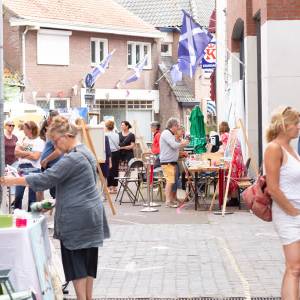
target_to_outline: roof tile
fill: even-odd
[[[14,13],[19,18],[34,20],[49,20],[67,23],[74,25],[80,24],[98,26],[102,28],[115,29],[125,29],[132,30],[139,32],[156,33],[155,28],[117,3],[111,0],[46,0],[4,0],[3,2],[4,6]]]
[[[147,22],[157,27],[174,27],[181,26],[182,20],[182,15],[181,10],[183,9],[190,13],[199,24],[203,26],[208,26],[210,17],[213,10],[215,6],[215,0],[147,0],[114,0],[122,5]]]
[[[196,103],[200,102],[195,99],[188,88],[183,81],[178,82],[175,86],[172,85],[172,81],[171,79],[170,72],[167,72],[171,67],[173,64],[172,59],[169,57],[162,57],[162,62],[159,66],[160,71],[165,75],[166,80],[170,86],[178,102],[185,103],[187,102]]]

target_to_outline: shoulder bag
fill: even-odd
[[[247,206],[255,215],[264,221],[268,222],[272,222],[272,209],[271,211],[272,204],[272,200],[270,195],[267,189],[266,177],[261,175],[257,179],[254,184],[247,188],[241,195]]]

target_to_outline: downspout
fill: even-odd
[[[26,45],[26,35],[29,29],[28,26],[26,26],[24,32],[22,34],[22,67],[23,83],[25,88],[26,86],[26,56],[25,58],[26,53],[25,49]],[[22,101],[23,103],[25,99],[24,95],[24,92],[23,92],[22,97]]]

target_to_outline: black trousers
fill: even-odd
[[[112,152],[112,167],[109,171],[109,174],[107,179],[108,187],[112,186],[117,187],[118,185],[118,180],[114,178],[117,177],[118,177],[119,171],[120,152],[120,151],[114,151],[116,152]]]

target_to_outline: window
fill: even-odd
[[[128,42],[127,49],[128,58],[127,59],[128,67],[131,68],[135,67],[141,60],[143,60],[146,55],[147,55],[147,59],[146,64],[144,68],[147,69],[151,69],[151,44],[149,43],[135,42]]]
[[[161,46],[161,56],[172,56],[172,45],[167,43],[162,43]]]
[[[69,38],[72,33],[69,31],[56,30],[52,30],[40,29],[37,34],[37,64],[58,65],[69,65]]]
[[[91,38],[90,51],[91,49],[91,64],[93,65],[97,65],[107,56],[108,52],[108,41],[107,39]]]
[[[37,99],[36,100],[36,105],[42,108],[46,111],[48,111],[51,109],[55,109],[60,111],[61,112],[70,108],[70,99],[68,98],[50,98],[50,100],[49,100],[45,98],[39,98]]]

